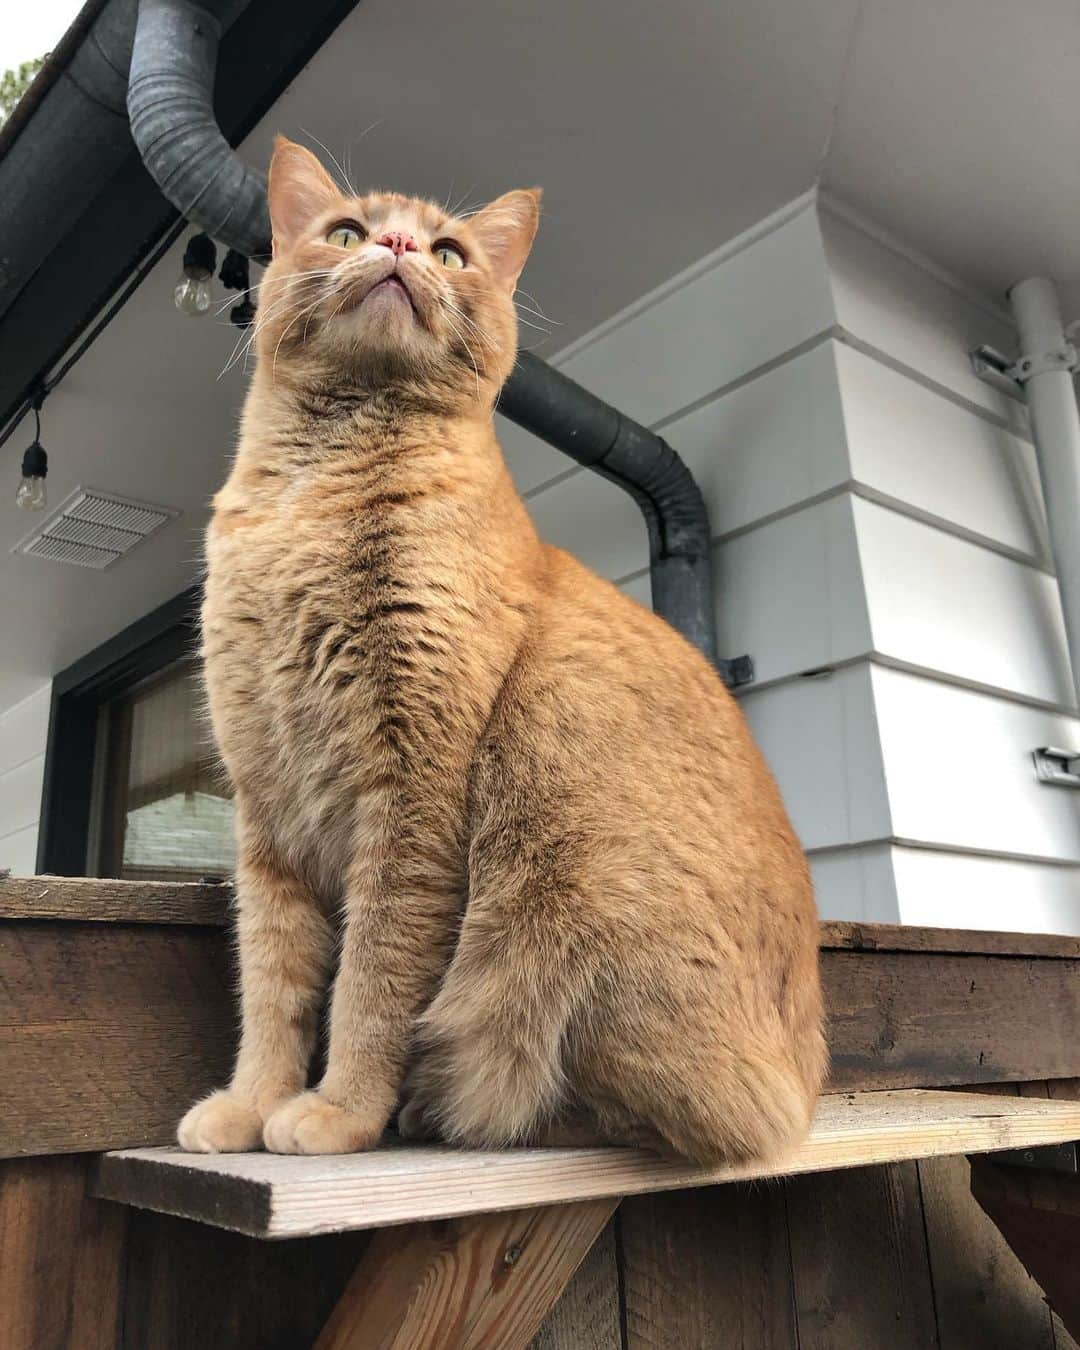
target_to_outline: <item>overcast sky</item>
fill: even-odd
[[[81,0],[5,0],[0,15],[0,71],[14,67],[23,62],[43,55],[54,47],[81,7]]]

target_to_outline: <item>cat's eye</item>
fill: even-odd
[[[329,244],[348,250],[357,249],[365,239],[366,233],[361,226],[353,223],[343,223],[335,226],[328,232],[326,239]]]
[[[448,241],[439,241],[433,247],[433,251],[436,258],[443,266],[453,270],[459,270],[465,267],[466,261],[463,252],[454,244]]]

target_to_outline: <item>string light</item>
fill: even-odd
[[[251,298],[249,259],[244,255],[233,249],[229,249],[218,275],[220,280],[225,287],[240,292],[240,302],[230,310],[230,322],[238,327],[246,328],[254,321],[256,310]]]
[[[36,428],[34,441],[23,454],[20,479],[15,498],[17,507],[30,511],[42,511],[47,504],[46,478],[48,470],[47,454],[40,442],[40,411],[45,394],[39,390],[34,396],[33,407]]]
[[[184,252],[182,266],[183,274],[174,291],[174,303],[181,312],[193,317],[200,317],[209,312],[213,299],[211,280],[216,267],[217,252],[213,241],[205,234],[199,233],[190,238]]]

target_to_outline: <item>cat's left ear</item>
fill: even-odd
[[[478,237],[497,279],[512,293],[530,252],[538,226],[542,189],[514,190],[495,200],[474,215],[469,222],[472,231]]]
[[[279,135],[275,139],[268,181],[268,197],[275,255],[283,248],[290,247],[315,218],[342,198],[342,193],[315,155],[305,148]]]

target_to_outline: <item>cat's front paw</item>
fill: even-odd
[[[262,1147],[263,1124],[260,1115],[251,1105],[228,1091],[223,1090],[214,1093],[194,1105],[183,1118],[178,1128],[178,1143],[185,1151],[212,1153],[252,1151]]]
[[[385,1125],[382,1116],[367,1116],[351,1112],[330,1102],[317,1091],[302,1093],[278,1108],[267,1120],[263,1133],[264,1146],[272,1152],[294,1154],[344,1154],[371,1149],[379,1142]]]

